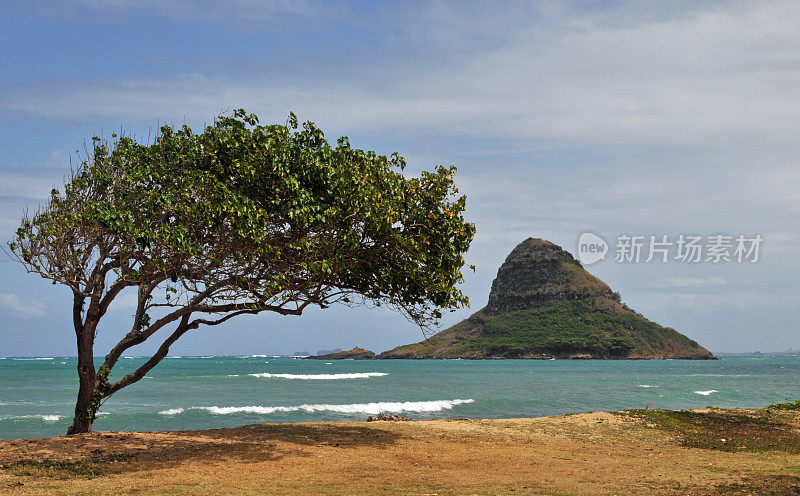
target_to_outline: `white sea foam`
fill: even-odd
[[[363,373],[352,373],[330,374],[306,374],[258,373],[248,374],[249,376],[261,378],[278,378],[289,379],[312,380],[327,380],[352,379],[385,376],[389,374],[381,372],[365,372]]]
[[[37,358],[12,358],[12,360],[21,361],[27,361],[46,360],[54,360],[54,358],[52,357],[39,357]]]
[[[62,415],[50,414],[35,414],[33,415],[25,415],[13,417],[9,417],[12,419],[24,419],[37,418],[42,420],[46,422],[56,422],[62,418]]]
[[[637,386],[643,388],[657,388],[660,386],[655,385],[641,384]]]
[[[707,396],[713,393],[719,392],[717,390],[711,389],[713,390],[699,391],[694,391],[695,393],[700,395]]]
[[[166,415],[174,415],[182,413],[186,410],[182,408],[176,408],[174,409],[170,409],[164,410],[159,412],[159,414]]]
[[[226,376],[228,377],[239,377],[239,374],[230,374],[228,375]]]
[[[325,365],[332,365],[332,362],[325,362]]]
[[[441,400],[410,402],[382,402],[355,404],[306,404],[295,406],[276,406],[272,407],[260,406],[227,407],[213,406],[197,406],[186,409],[180,408],[170,409],[158,412],[163,415],[175,415],[190,410],[206,411],[215,415],[225,415],[238,413],[269,414],[277,412],[289,412],[302,411],[310,413],[317,412],[356,413],[371,414],[375,415],[386,412],[432,412],[451,409],[455,406],[462,404],[474,403],[474,399],[457,399],[453,400]]]

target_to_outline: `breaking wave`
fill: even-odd
[[[707,396],[713,393],[715,393],[719,391],[717,390],[711,389],[713,390],[698,391],[694,391],[695,393],[700,395]]]
[[[182,408],[177,408],[160,411],[159,414],[166,415],[177,415],[189,410],[205,411],[215,415],[225,415],[238,413],[269,414],[277,412],[289,412],[302,411],[310,413],[321,412],[378,414],[388,412],[432,412],[452,409],[456,405],[474,403],[474,399],[456,399],[454,400],[442,400],[407,402],[383,402],[352,404],[305,404],[297,406],[276,406],[272,407],[258,406],[229,407],[211,406],[197,406],[186,409]]]
[[[25,415],[12,417],[8,418],[11,420],[18,419],[31,419],[35,418],[40,419],[46,422],[56,422],[60,420],[64,416],[55,414],[37,414],[33,415]]]
[[[248,374],[249,376],[261,378],[279,378],[288,379],[311,380],[326,380],[349,379],[376,377],[389,375],[387,373],[381,372],[365,372],[363,373],[351,373],[329,374],[303,374],[259,373]]]
[[[182,413],[186,410],[182,408],[174,408],[176,409],[171,409],[160,411],[159,414],[166,415],[174,415]]]

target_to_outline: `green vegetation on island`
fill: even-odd
[[[609,314],[594,308],[586,301],[577,300],[562,302],[549,306],[492,315],[482,312],[476,313],[459,326],[444,331],[421,343],[405,346],[401,350],[418,353],[435,348],[439,345],[447,343],[447,349],[437,353],[440,358],[497,356],[507,358],[535,358],[537,354],[544,358],[569,355],[573,358],[627,358],[633,350],[657,354],[661,351],[682,348],[692,349],[698,347],[697,343],[669,328],[663,327],[632,313]]]

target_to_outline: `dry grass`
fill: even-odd
[[[725,423],[720,418],[726,411],[713,411],[690,416],[693,445],[684,442],[688,432],[669,423],[686,420],[685,416],[598,413],[530,419],[490,420],[443,420],[412,422],[354,422],[253,425],[239,428],[188,432],[140,433],[96,433],[73,437],[0,442],[0,494],[18,495],[129,494],[153,495],[370,494],[421,494],[670,495],[795,495],[800,494],[800,461],[791,449],[784,450],[787,432],[798,435],[795,415],[755,412],[749,417],[734,411],[735,421]],[[698,435],[715,439],[717,426],[724,424],[726,435],[764,434],[764,415],[769,417],[770,426],[780,424],[781,445],[763,443],[753,450],[719,450],[714,443],[697,444]],[[699,427],[703,415],[716,415],[704,431]]]

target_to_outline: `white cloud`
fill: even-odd
[[[413,56],[392,52],[384,63],[359,62],[357,72],[349,64],[323,77],[300,70],[229,77],[199,72],[150,79],[136,78],[90,84],[83,81],[8,90],[0,108],[39,117],[93,122],[113,117],[127,126],[168,121],[201,123],[227,108],[246,107],[268,121],[282,121],[289,110],[318,123],[332,135],[359,133],[464,137],[473,152],[465,159],[471,167],[460,170],[472,198],[489,199],[485,191],[504,189],[492,202],[501,204],[509,197],[542,198],[528,216],[554,211],[562,220],[579,222],[598,231],[611,218],[628,230],[654,223],[675,230],[787,230],[789,219],[800,217],[800,171],[795,167],[800,145],[795,138],[800,105],[796,81],[800,79],[799,5],[793,2],[766,1],[673,11],[651,5],[663,17],[642,15],[630,5],[603,11],[580,12],[546,2],[530,10],[520,4],[514,21],[483,10],[438,1],[405,16],[419,45]],[[551,147],[609,146],[659,147],[649,156],[596,164],[568,184],[536,184],[543,171],[525,155]],[[454,54],[445,61],[426,55],[426,47]],[[664,158],[663,150],[683,151],[683,156]],[[519,215],[501,207],[493,211],[503,217]],[[503,160],[502,153],[517,153],[516,162]],[[425,46],[426,34],[442,46]],[[572,168],[560,167],[555,173],[570,176]],[[466,51],[461,41],[477,35]]]
[[[44,304],[36,300],[30,299],[22,300],[18,295],[10,293],[0,293],[0,306],[23,318],[40,318],[46,316],[46,308]]]
[[[422,52],[412,60],[398,59],[391,70],[382,65],[357,77],[320,80],[314,76],[265,74],[261,77],[231,79],[199,73],[155,79],[134,79],[88,85],[82,81],[58,87],[40,87],[10,95],[2,102],[5,108],[46,117],[89,120],[104,117],[149,119],[208,119],[223,106],[242,106],[280,118],[289,108],[340,129],[413,128],[479,135],[511,136],[567,144],[606,143],[676,143],[706,146],[737,141],[792,143],[800,101],[796,93],[800,44],[795,28],[800,22],[800,7],[794,2],[757,2],[693,12],[669,22],[636,20],[622,25],[604,23],[603,16],[561,17],[544,27],[537,18],[489,46],[471,45],[476,49],[467,55],[457,51],[450,63],[427,59]],[[427,33],[449,28],[456,40],[467,23],[435,25],[442,15],[415,19]]]
[[[650,284],[648,287],[657,288],[673,288],[696,287],[724,286],[727,282],[724,277],[713,276],[705,278],[701,277],[673,277],[661,279]]]

